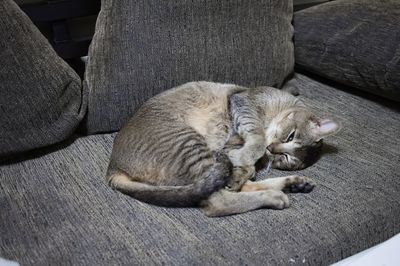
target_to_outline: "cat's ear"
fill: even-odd
[[[322,119],[318,118],[313,118],[312,121],[317,126],[314,128],[314,132],[318,139],[319,140],[328,136],[333,135],[340,131],[341,127],[340,123],[331,119],[327,118]]]

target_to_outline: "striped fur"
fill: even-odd
[[[268,202],[267,207],[272,207],[271,202],[278,202],[276,208],[287,206],[285,197],[278,193],[253,193],[259,200],[249,201],[249,206],[234,207],[240,197],[245,194],[230,191],[239,191],[245,183],[248,190],[250,180],[254,175],[256,162],[263,156],[267,156],[269,160],[276,160],[275,167],[297,169],[306,166],[303,158],[311,159],[304,151],[308,151],[307,147],[319,141],[323,135],[318,135],[317,119],[291,94],[268,87],[249,89],[235,85],[204,82],[191,82],[162,93],[147,101],[119,132],[115,140],[106,179],[112,187],[145,202],[165,206],[192,206],[201,205],[207,215],[214,216],[236,213],[260,207],[260,202]],[[288,147],[276,141],[287,137],[287,131],[294,127],[307,131],[296,134],[296,144],[300,141],[300,136],[307,140],[307,145]],[[267,149],[273,144],[275,148],[288,149],[280,152],[291,153],[292,159],[285,162],[272,151]],[[232,202],[229,211],[213,210],[213,204],[218,201]],[[269,195],[280,200],[264,200]]]

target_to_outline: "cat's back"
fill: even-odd
[[[215,144],[217,140],[208,138],[209,135],[213,135],[212,130],[229,125],[228,103],[229,96],[236,92],[245,90],[245,88],[230,84],[224,84],[200,81],[187,83],[164,92],[150,99],[140,107],[138,111],[127,122],[116,136],[111,159],[111,165],[124,165],[124,169],[139,165],[143,166],[145,163],[150,168],[154,167],[153,162],[157,162],[158,166],[164,164],[166,168],[170,160],[178,160],[178,156],[172,157],[173,149],[179,150],[178,147],[184,143],[201,135],[211,149],[210,144]]]
[[[152,98],[143,105],[141,109],[146,110],[152,109],[156,106],[164,108],[164,112],[168,113],[172,112],[176,113],[178,111],[183,114],[192,109],[200,109],[198,108],[206,109],[213,105],[222,105],[226,104],[230,95],[239,91],[245,90],[246,88],[231,84],[218,83],[203,81],[198,81],[196,82],[190,82],[173,88],[157,95]]]
[[[228,106],[228,100],[230,95],[239,91],[245,90],[246,88],[231,84],[217,83],[202,81],[190,82],[166,91],[157,95],[145,102],[130,120],[126,124],[123,129],[132,127],[133,125],[136,129],[144,127],[147,128],[154,126],[159,127],[163,125],[159,123],[165,123],[165,125],[172,126],[172,123],[183,123],[196,129],[202,131],[197,122],[203,125],[210,119],[217,114],[226,113]]]

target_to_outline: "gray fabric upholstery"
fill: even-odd
[[[0,166],[0,256],[16,260],[25,265],[236,265],[327,265],[380,242],[400,232],[400,185],[399,172],[400,144],[397,137],[400,127],[399,112],[386,106],[314,81],[300,74],[291,84],[299,88],[302,98],[307,98],[306,102],[322,115],[332,114],[343,123],[344,128],[339,134],[326,140],[323,156],[315,165],[298,173],[314,178],[318,185],[311,194],[290,194],[291,208],[281,211],[263,209],[240,215],[220,218],[207,218],[197,209],[162,208],[142,203],[108,187],[104,179],[114,135],[97,135],[75,139],[72,143],[65,143],[43,153],[32,155],[24,161]],[[287,175],[291,172],[273,171],[272,176]]]
[[[89,106],[86,127],[88,133],[112,131],[119,129],[124,121],[146,100],[157,93],[189,81],[202,80],[238,83],[245,85],[267,84],[278,85],[292,72],[294,63],[292,36],[292,0],[282,0],[216,1],[212,0],[172,1],[149,0],[145,1],[113,0],[104,0],[96,26],[96,32],[89,51],[88,63],[84,85],[89,89]]]
[[[296,64],[308,70],[337,81],[390,99],[400,101],[400,1],[396,0],[337,0],[297,12],[294,16],[295,38],[295,54]]]
[[[65,139],[73,132],[85,114],[86,108],[86,97],[82,90],[80,78],[55,52],[47,41],[29,19],[12,0],[1,0],[0,5],[0,118],[0,159],[25,151],[55,143]]]

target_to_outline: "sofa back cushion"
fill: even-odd
[[[296,64],[305,69],[338,82],[394,100],[400,101],[400,0],[337,0],[297,12],[294,16],[295,38],[295,54]]]
[[[103,0],[96,26],[96,31],[90,48],[84,84],[89,90],[89,104],[86,128],[88,133],[111,131],[118,130],[126,119],[146,100],[152,96],[165,90],[189,81],[203,80],[234,83],[247,86],[264,85],[272,85],[279,86],[293,70],[294,60],[292,37],[292,0],[255,0],[241,1],[231,0],[225,1],[205,0],[183,1],[169,1],[153,0],[141,1],[119,0]]]
[[[0,159],[4,159],[22,152],[56,143],[68,137],[78,125],[86,110],[86,102],[79,77],[55,52],[47,41],[29,19],[12,0],[1,0],[0,5],[0,119]]]

